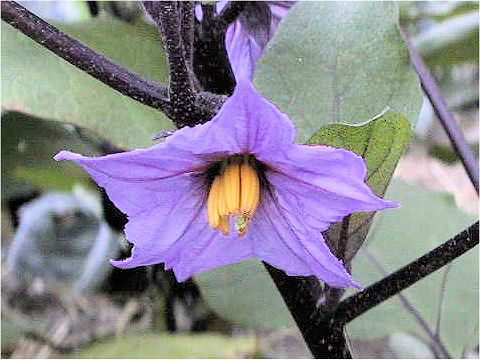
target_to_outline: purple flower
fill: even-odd
[[[110,198],[120,210],[127,214],[129,220],[125,228],[126,238],[134,244],[131,257],[125,260],[112,262],[116,267],[127,268],[164,262],[167,269],[172,267],[178,280],[183,281],[196,273],[253,258],[258,258],[292,275],[314,275],[331,285],[339,287],[357,286],[338,259],[331,253],[322,236],[331,223],[339,221],[346,215],[355,212],[374,211],[398,205],[375,196],[364,182],[366,169],[363,159],[350,151],[324,146],[294,145],[295,130],[289,118],[256,92],[249,81],[241,81],[219,112],[210,122],[190,128],[186,127],[177,131],[163,142],[148,148],[94,158],[86,157],[63,150],[55,156],[55,160],[72,160],[84,167],[100,186],[105,188]]]
[[[282,18],[295,3],[295,1],[267,1],[263,2],[254,2],[247,5],[245,12],[245,16],[242,15],[228,27],[225,36],[225,43],[228,56],[232,69],[237,80],[242,78],[253,79],[253,76],[257,62],[260,58],[268,42],[273,36]],[[216,11],[219,12],[227,5],[229,1],[221,0],[216,3]],[[196,18],[201,21],[203,16],[201,6],[197,5],[195,9]]]

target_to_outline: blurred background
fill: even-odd
[[[119,96],[105,87],[78,82],[79,70],[65,66],[2,21],[2,179],[1,272],[2,276],[1,349],[3,358],[159,358],[164,357],[259,358],[311,357],[282,302],[261,266],[247,278],[237,276],[242,270],[241,265],[232,268],[221,284],[208,273],[181,284],[176,283],[173,274],[160,265],[129,270],[114,269],[107,259],[127,256],[129,248],[121,232],[125,219],[113,210],[109,200],[81,170],[66,162],[57,163],[51,158],[61,149],[92,155],[114,152],[115,148],[94,134],[78,126],[56,122],[60,118],[86,116],[98,123],[106,111],[118,111],[112,98]],[[395,215],[378,215],[364,249],[353,264],[354,275],[367,285],[431,249],[478,219],[478,198],[429,103],[425,98],[409,149],[400,161],[387,197],[404,205]],[[352,322],[347,329],[355,357],[434,358],[433,344],[420,322],[426,320],[437,338],[457,357],[478,358],[478,248],[404,292],[404,298],[395,297]],[[478,159],[479,129],[478,2],[462,1],[399,2],[400,24],[433,73],[449,106]],[[95,49],[124,64],[142,68],[145,75],[155,79],[166,77],[165,64],[151,63],[140,49],[158,48],[158,35],[136,2],[78,1],[22,1],[22,5]],[[87,102],[92,95],[104,106]]]

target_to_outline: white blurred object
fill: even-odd
[[[102,217],[100,200],[87,190],[76,187],[72,193],[50,192],[45,194],[23,206],[19,210],[19,225],[14,237],[7,255],[6,269],[11,277],[15,285],[31,281],[36,278],[40,278],[44,281],[51,284],[69,288],[76,292],[80,292],[93,289],[100,284],[112,266],[109,262],[110,258],[116,257],[119,251],[119,235],[110,229]]]
[[[427,134],[433,122],[434,118],[434,111],[432,106],[430,102],[427,97],[424,97],[423,103],[414,129],[415,134],[421,137],[425,137]]]
[[[403,332],[397,332],[389,336],[388,341],[389,346],[397,356],[399,358],[427,359],[434,359],[435,356],[429,347],[423,342],[418,338]]]
[[[80,21],[90,18],[86,2],[84,1],[76,1],[61,0],[57,1],[19,1],[17,2],[41,18],[45,20],[64,22],[66,23]]]

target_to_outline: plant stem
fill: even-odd
[[[409,264],[370,286],[364,290],[342,301],[337,308],[332,316],[338,321],[346,323],[354,319],[394,295],[414,284],[418,281],[444,266],[477,245],[479,241],[479,221],[438,247]]]
[[[315,358],[346,358],[351,357],[344,334],[344,326],[350,321],[417,282],[450,262],[478,244],[478,231],[479,223],[477,222],[468,228],[443,244],[421,257],[358,293],[340,302],[336,309],[329,313],[321,312],[317,305],[319,298],[322,294],[322,290],[311,278],[295,277],[289,277],[283,272],[265,263],[264,264],[280,292],[285,302],[296,322],[308,346]]]
[[[307,345],[315,358],[351,358],[344,334],[344,324],[339,322],[323,323],[319,323],[318,326],[311,326],[315,319],[321,318],[321,312],[317,305],[318,300],[322,294],[322,289],[318,280],[313,277],[296,277],[288,276],[282,271],[275,268],[264,262],[264,265],[272,278],[296,323]]]
[[[93,77],[123,94],[151,107],[161,110],[167,115],[172,112],[168,99],[167,88],[144,78],[137,74],[122,67],[87,47],[36,16],[20,5],[12,1],[1,1],[1,18],[10,25],[19,30],[36,42]]]
[[[226,30],[227,26],[237,19],[237,17],[241,14],[248,2],[249,1],[230,1],[222,10],[216,19],[216,21],[222,23]]]
[[[430,101],[434,110],[449,138],[456,153],[458,154],[477,193],[479,193],[479,167],[474,155],[470,149],[458,123],[453,116],[448,110],[447,106],[433,77],[414,47],[406,39],[406,42],[410,55],[411,62],[420,79],[424,91]]]
[[[437,357],[438,358],[452,358],[441,341],[436,332],[433,331],[418,309],[407,299],[407,297],[400,292],[398,295],[399,299],[402,304],[412,315],[416,320],[430,339],[432,345],[432,349]],[[386,270],[374,254],[370,252],[368,248],[363,249],[367,255],[370,259],[373,264],[379,271],[383,276],[387,276],[388,274]]]

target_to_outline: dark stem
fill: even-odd
[[[214,16],[214,5],[202,4],[202,10],[203,16],[201,22],[197,21],[195,25],[194,50],[193,68],[197,78],[204,90],[217,94],[231,95],[235,86],[235,81],[233,72],[228,59],[225,43],[225,36],[227,28],[224,21],[217,21],[221,16]]]
[[[185,5],[181,2],[173,1],[144,1],[143,5],[145,9],[155,22],[160,30],[167,58],[169,70],[169,78],[168,93],[172,108],[174,122],[176,123],[177,127],[188,126],[192,126],[207,121],[214,116],[218,109],[210,105],[210,101],[206,100],[203,94],[197,94],[194,85],[195,81],[193,71],[188,67],[191,63],[192,59],[188,60],[193,44],[191,43],[185,45],[183,39],[185,34],[188,41],[192,40],[193,22],[193,4],[189,4]],[[188,27],[185,29],[182,28],[184,24]]]
[[[479,193],[479,168],[474,155],[470,149],[458,123],[453,116],[448,110],[447,106],[433,77],[414,47],[406,39],[406,43],[410,53],[411,62],[420,79],[424,91],[431,103],[435,112],[448,136],[456,153],[458,154],[477,193]]]
[[[311,278],[291,277],[267,264],[264,264],[271,276],[296,322],[308,346],[315,358],[342,358],[351,357],[345,340],[344,329],[345,324],[386,300],[402,291],[452,261],[477,245],[479,241],[478,236],[479,223],[477,222],[468,228],[443,244],[423,256],[358,293],[342,301],[334,311],[327,313],[321,311],[317,304],[322,292],[321,287]]]
[[[184,56],[187,67],[190,73],[193,74],[193,54],[194,32],[194,5],[192,1],[183,1],[179,3],[180,8],[181,24],[181,32],[183,48],[184,52]]]
[[[225,28],[234,21],[235,21],[245,8],[249,1],[230,1],[222,10],[216,19],[220,23],[222,23]]]
[[[158,24],[162,35],[164,46],[166,51],[170,77],[169,82],[169,90],[170,100],[174,103],[176,107],[184,102],[194,103],[195,94],[185,58],[181,27],[180,10],[180,3],[171,1],[163,1],[159,2],[144,2],[146,10],[153,6],[157,12]],[[152,3],[150,7],[147,7],[147,3]],[[183,112],[183,108],[177,110]]]
[[[342,301],[333,314],[336,320],[345,323],[349,322],[387,299],[414,284],[418,281],[444,266],[477,245],[479,241],[478,234],[479,223],[477,222],[468,228],[443,244],[421,257],[358,293]]]
[[[323,323],[316,327],[310,325],[317,319],[321,317],[321,312],[317,305],[319,299],[322,294],[322,289],[318,280],[314,277],[292,277],[288,276],[282,271],[275,268],[264,262],[264,265],[272,278],[296,323],[307,345],[315,358],[351,358],[344,334],[344,324],[340,323]]]
[[[161,110],[168,116],[173,112],[168,100],[167,88],[146,79],[141,76],[118,65],[87,47],[36,16],[20,5],[12,1],[1,1],[1,18],[10,25],[17,29],[41,45],[45,47],[68,62],[86,72],[93,77],[123,94],[151,107]]]
[[[436,332],[433,331],[418,309],[407,299],[407,297],[400,292],[398,295],[399,299],[402,304],[407,310],[416,320],[420,326],[424,331],[430,339],[432,349],[435,354],[436,358],[452,358],[441,341]],[[386,270],[377,258],[365,247],[365,252],[370,259],[374,266],[381,272],[383,276],[387,276],[388,274]]]

